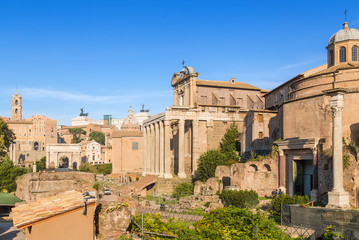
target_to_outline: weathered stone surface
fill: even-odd
[[[136,214],[136,210],[139,204],[139,202],[135,199],[131,197],[119,197],[118,201],[121,203],[127,204],[129,208],[132,215],[135,215]]]
[[[200,181],[196,181],[194,185],[194,195],[198,195],[202,194],[202,191],[203,187],[207,186],[206,185],[206,184]]]
[[[213,193],[211,194],[216,194],[216,193],[220,188],[219,179],[215,177],[213,178],[211,178],[206,181],[206,185],[207,189],[211,191]]]
[[[79,172],[55,172],[53,173],[29,173],[22,176],[16,181],[17,185],[16,196],[25,201],[34,201],[44,197],[51,196],[56,194],[60,192],[71,190],[75,190],[80,192],[93,191],[92,187],[95,182],[95,175],[91,173]]]
[[[230,177],[231,175],[231,170],[229,166],[218,166],[215,171],[215,176],[220,179],[222,179],[224,177]]]
[[[119,238],[119,236],[126,234],[126,231],[131,221],[131,216],[130,211],[126,204],[117,202],[102,202],[98,207],[98,235],[98,239],[114,240]]]

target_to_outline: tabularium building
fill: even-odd
[[[326,202],[328,198],[328,193],[333,187],[333,170],[332,149],[332,129],[339,131],[346,143],[359,141],[359,120],[357,112],[359,105],[359,58],[358,54],[359,42],[359,30],[349,27],[346,21],[342,29],[330,37],[327,47],[327,63],[298,75],[274,89],[265,95],[265,108],[278,111],[276,119],[279,126],[278,137],[284,140],[278,142],[279,152],[279,186],[284,186],[289,194],[309,195],[315,200]],[[357,150],[343,146],[345,163],[344,176],[338,177],[346,192],[350,192],[350,205],[358,206],[357,202],[359,190],[359,174],[357,165],[358,155]],[[342,117],[342,123],[333,125],[333,118]],[[334,90],[338,92],[337,98],[333,99],[328,93]],[[340,141],[338,150],[342,148],[342,138]]]
[[[204,80],[196,79],[200,75],[194,71],[192,67],[186,66],[180,72],[173,75],[171,83],[173,90],[173,105],[169,107],[163,112],[146,119],[143,124],[144,142],[144,158],[143,175],[156,175],[160,177],[169,178],[176,176],[183,178],[195,176],[197,168],[197,161],[201,154],[210,149],[218,148],[221,140],[226,130],[232,122],[236,123],[240,131],[248,133],[247,142],[242,140],[242,152],[250,148],[254,139],[262,140],[257,145],[258,150],[268,150],[271,146],[269,139],[271,134],[265,126],[269,124],[268,116],[275,115],[277,111],[265,110],[263,95],[268,92],[246,83],[237,82],[232,77],[229,82]],[[250,123],[247,128],[244,124],[249,116],[253,118],[261,117],[261,121],[255,124]]]
[[[12,129],[16,136],[16,140],[10,147],[9,155],[14,164],[24,167],[31,167],[35,161],[39,160],[46,155],[46,144],[50,144],[57,143],[57,120],[52,120],[42,115],[34,115],[30,118],[22,119],[22,98],[17,91],[12,97],[12,118],[3,118],[8,125],[9,129]]]

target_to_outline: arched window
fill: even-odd
[[[330,66],[333,66],[334,64],[334,51],[332,50],[330,50]]]
[[[341,47],[339,51],[339,62],[346,62],[346,49],[345,47]]]
[[[357,46],[353,46],[352,49],[352,61],[358,61],[358,47]]]
[[[18,105],[18,100],[15,100],[15,105]]]

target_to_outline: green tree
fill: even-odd
[[[92,131],[94,132],[91,132],[89,136],[91,138],[88,140],[93,140],[102,145],[105,145],[105,134],[101,132],[97,131]]]
[[[240,134],[238,130],[237,126],[233,121],[230,126],[226,131],[222,140],[221,146],[221,150],[226,153],[231,153],[240,151],[239,146],[239,140]]]
[[[229,163],[226,154],[219,150],[210,150],[200,156],[199,160],[197,173],[198,175],[198,179],[201,181],[205,181],[209,179],[210,178],[215,177],[215,171],[217,166],[222,165],[228,165]]]
[[[9,192],[14,192],[16,189],[16,181],[17,177],[18,177],[31,171],[29,170],[31,169],[23,168],[22,168],[18,166],[14,166],[13,162],[11,161],[7,155],[6,155],[3,160],[0,164],[0,190],[4,190],[5,189]]]
[[[96,174],[97,173],[97,169],[92,165],[89,163],[81,163],[81,165],[79,167],[79,171],[86,172],[91,172]]]
[[[112,163],[105,163],[107,164],[103,164],[91,165],[97,170],[95,171],[99,174],[105,174],[103,175],[111,174],[112,172]]]
[[[223,137],[221,144],[221,148],[217,150],[210,150],[203,154],[201,156],[198,161],[198,170],[197,172],[198,176],[198,180],[205,181],[210,178],[215,176],[215,170],[217,166],[222,165],[226,165],[228,166],[239,161],[239,153],[238,155],[239,147],[239,138],[240,134],[238,130],[237,125],[233,122],[226,131]]]
[[[9,129],[7,124],[0,118],[0,159],[4,158],[4,157],[7,153],[11,144],[12,143],[13,143],[16,137],[13,131]]]
[[[70,128],[69,131],[69,133],[73,135],[73,139],[72,139],[71,143],[80,143],[82,140],[81,135],[85,135],[86,134],[86,130],[85,132],[82,128]]]
[[[39,172],[45,169],[46,169],[46,156],[43,157],[39,160],[41,161],[36,161],[36,171]]]
[[[172,196],[175,198],[180,198],[180,197],[193,195],[194,188],[194,184],[192,183],[190,183],[182,182],[175,187],[174,192]]]
[[[225,206],[232,206],[230,205],[240,208],[247,208],[249,209],[254,207],[259,204],[259,201],[258,194],[253,190],[248,191],[244,190],[240,191],[230,190],[223,190],[221,194],[220,193],[220,198]]]

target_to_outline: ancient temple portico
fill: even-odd
[[[154,116],[144,121],[144,168],[143,175],[155,175],[166,178],[172,178],[173,174],[183,178],[194,176],[197,169],[197,161],[199,156],[209,148],[217,148],[225,130],[230,123],[234,121],[239,122],[240,120],[236,118],[230,117],[226,114],[222,113],[218,113],[214,116],[208,113],[198,111],[198,110],[172,106],[164,112]],[[220,137],[215,136],[216,129],[220,129],[219,133]]]

